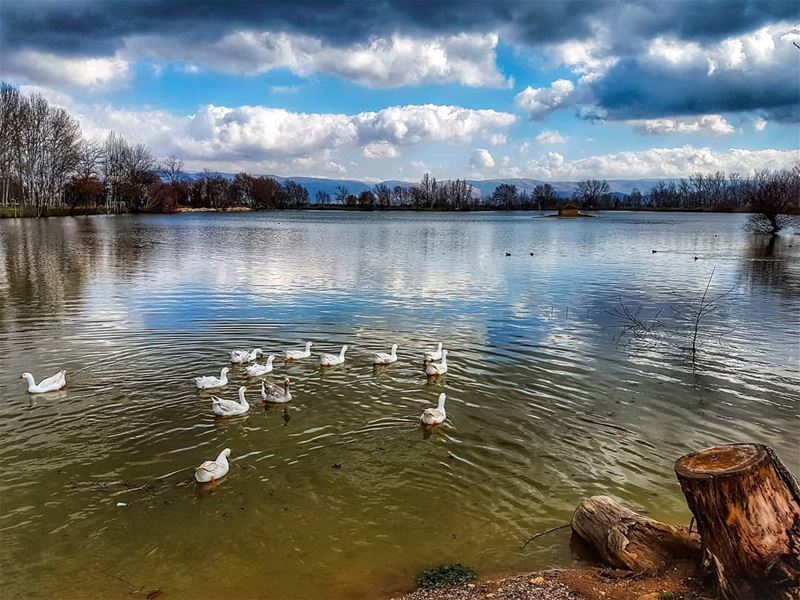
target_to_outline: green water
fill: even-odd
[[[743,234],[740,215],[614,213],[587,220],[536,219],[527,213],[461,214],[284,213],[262,214],[91,217],[0,221],[0,553],[2,598],[131,598],[131,591],[163,590],[163,599],[238,598],[314,599],[377,598],[410,589],[418,570],[446,562],[463,562],[485,575],[573,563],[566,529],[521,548],[527,535],[567,522],[582,496],[609,493],[664,520],[687,522],[688,514],[671,468],[678,455],[710,444],[737,441],[770,442],[797,473],[800,394],[800,241],[794,235],[769,243]],[[327,353],[349,344],[347,365],[322,373],[314,359],[287,367],[276,361],[275,379],[290,376],[295,400],[286,407],[262,407],[255,384],[247,391],[253,407],[246,417],[215,421],[207,394],[194,391],[191,378],[218,373],[232,348],[259,346],[272,354],[308,341]],[[695,373],[687,360],[683,317],[700,296],[714,268],[713,292],[732,290],[704,325]],[[666,328],[651,340],[619,339],[619,320],[609,313],[621,298],[651,319],[660,310]],[[191,468],[230,446],[232,471],[213,491],[194,485]],[[48,396],[29,397],[17,375],[24,370],[42,377],[67,368],[67,390]],[[421,369],[421,354],[442,340],[450,350],[450,372],[444,381],[428,383]],[[447,422],[428,436],[416,427],[416,418],[443,390],[448,393]],[[399,343],[399,363],[374,372],[370,353],[388,350]],[[239,367],[221,396],[232,399],[245,377]]]

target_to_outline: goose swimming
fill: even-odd
[[[26,372],[20,374],[20,378],[26,380],[28,385],[27,392],[34,394],[45,393],[60,390],[66,386],[66,380],[65,378],[66,370],[61,370],[60,372],[50,377],[43,379],[37,384],[31,374]]]

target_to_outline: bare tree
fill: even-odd
[[[17,173],[16,168],[20,142],[19,135],[21,98],[18,89],[5,82],[0,82],[0,141],[0,179],[2,179],[2,206],[8,206],[12,187],[12,183],[16,178]]]
[[[73,171],[77,163],[80,138],[80,130],[77,122],[64,109],[50,107],[46,99],[39,94],[33,94],[20,102],[20,118],[18,124],[17,170],[23,189],[23,199],[27,198],[28,203],[34,207],[37,216],[41,216],[48,206],[63,203],[63,193],[68,173]]]
[[[588,179],[577,183],[575,191],[575,198],[581,202],[584,208],[591,209],[600,207],[608,199],[609,191],[608,183],[604,180]]]
[[[349,195],[348,189],[344,185],[339,185],[336,189],[335,199],[338,204],[344,205],[347,203],[347,199]]]
[[[558,199],[558,198],[553,187],[548,182],[543,184],[540,184],[534,187],[532,197],[538,208],[541,211],[543,207],[554,207]]]
[[[490,198],[493,205],[502,208],[506,210],[510,210],[514,208],[518,197],[516,185],[502,183],[496,187]]]
[[[315,204],[322,206],[326,206],[331,204],[331,195],[326,191],[322,190],[318,190],[315,196]]]
[[[767,170],[759,171],[754,175],[746,186],[746,197],[751,213],[745,226],[748,231],[755,233],[774,235],[787,228],[796,224],[800,224],[800,162],[791,171],[787,170],[771,172]]]
[[[309,198],[308,190],[302,185],[290,180],[291,181],[286,181],[282,187],[284,188],[288,205],[290,208],[299,209],[307,206]]]
[[[173,154],[163,160],[159,168],[162,177],[172,186],[177,186],[184,182],[184,176],[183,169],[184,165],[183,161]]]
[[[391,204],[391,191],[387,185],[383,184],[378,184],[374,187],[373,192],[377,200],[377,205],[383,208],[388,208]]]

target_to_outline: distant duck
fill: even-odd
[[[223,367],[219,378],[211,376],[203,376],[195,378],[196,387],[202,390],[220,388],[228,384],[227,374],[231,371],[229,367]]]
[[[264,402],[277,403],[286,403],[292,400],[292,396],[289,388],[291,383],[290,379],[288,377],[284,379],[282,388],[272,383],[262,382],[261,396]]]
[[[435,426],[441,424],[446,418],[445,404],[446,398],[446,393],[441,393],[438,398],[438,404],[437,408],[428,408],[424,410],[420,418],[420,422],[427,427]]]
[[[528,253],[531,255],[529,256],[534,256],[534,253],[532,252]]]
[[[424,362],[430,362],[442,359],[443,342],[439,342],[437,346],[437,350],[432,352],[426,352],[424,355]]]
[[[653,249],[651,251],[652,255],[653,254],[657,253],[657,250]]]
[[[241,364],[255,361],[258,357],[262,356],[263,352],[261,348],[256,348],[251,351],[243,350],[235,350],[230,353],[230,362],[236,364]]]
[[[273,371],[273,363],[275,356],[273,355],[269,355],[266,364],[254,364],[246,367],[246,373],[248,377],[259,377],[267,375]]]
[[[384,365],[393,363],[397,361],[397,356],[396,352],[398,348],[398,344],[392,344],[391,350],[389,354],[385,353],[378,353],[374,354],[373,360],[373,364],[378,365]]]
[[[344,364],[345,360],[345,354],[348,349],[348,345],[343,345],[339,354],[338,355],[328,354],[322,354],[320,357],[320,366],[325,367],[330,367],[339,365]]]
[[[311,348],[313,345],[312,341],[305,344],[305,350],[300,351],[296,350],[289,350],[285,351],[284,356],[284,361],[287,362],[295,360],[303,359],[311,357]]]
[[[225,448],[218,456],[216,460],[206,461],[197,467],[196,466],[194,475],[197,483],[206,483],[210,482],[213,484],[227,474],[229,470],[229,465],[228,458],[231,453],[231,449]]]
[[[215,396],[211,396],[211,411],[219,417],[235,417],[243,414],[250,410],[250,406],[244,396],[247,388],[243,386],[239,388],[239,401],[233,400],[224,400]]]
[[[507,252],[506,250],[505,255],[507,257],[508,257],[512,256],[511,252]]]
[[[444,349],[442,352],[441,362],[439,363],[431,362],[426,365],[426,374],[433,377],[441,375],[447,373],[448,369],[446,358],[449,350]]]
[[[20,374],[20,378],[26,380],[28,385],[27,391],[30,393],[35,394],[51,392],[59,390],[66,386],[66,380],[65,378],[66,370],[63,370],[52,376],[44,379],[37,384],[31,374],[26,372]]]
[[[696,261],[700,258],[698,256],[694,256],[694,260]]]

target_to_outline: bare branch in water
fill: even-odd
[[[634,340],[638,342],[648,342],[653,341],[654,345],[657,341],[652,339],[665,325],[660,319],[663,309],[659,309],[657,313],[650,320],[646,319],[641,315],[643,306],[640,304],[634,309],[624,303],[620,296],[618,306],[604,312],[615,318],[621,320],[623,324],[611,327],[619,329],[619,331],[615,338],[618,343],[627,342]]]
[[[720,301],[733,291],[733,287],[715,296],[708,296],[715,273],[716,267],[714,267],[710,275],[699,303],[698,305],[687,304],[682,311],[678,311],[673,306],[673,311],[678,315],[683,314],[687,315],[690,323],[690,338],[691,344],[688,348],[691,359],[693,373],[696,369],[696,365],[698,349],[698,344],[701,338],[701,330],[704,320],[718,309],[720,305]],[[721,345],[724,333],[718,336],[718,341]],[[732,329],[726,333],[731,333]]]

